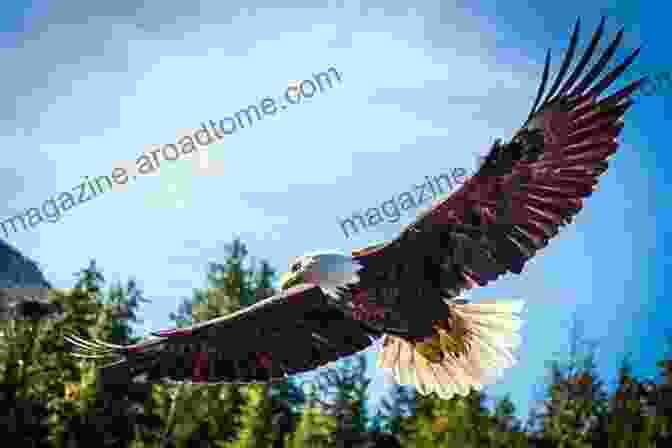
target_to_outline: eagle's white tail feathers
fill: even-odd
[[[504,370],[514,365],[516,361],[512,353],[521,345],[521,338],[518,333],[524,322],[518,315],[522,312],[524,301],[503,302],[499,301],[484,301],[480,303],[457,304],[452,303],[448,305],[453,316],[461,320],[467,331],[465,338],[469,347],[466,355],[457,356],[443,349],[444,359],[440,362],[432,362],[415,349],[414,345],[406,340],[395,336],[386,335],[377,363],[379,367],[387,371],[398,384],[414,385],[420,394],[428,395],[435,391],[440,398],[449,399],[455,395],[467,396],[472,388],[480,391],[484,385],[494,383]],[[442,331],[441,346],[447,346],[442,342],[448,333]]]

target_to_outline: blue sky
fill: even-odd
[[[33,230],[10,235],[8,241],[39,263],[55,287],[71,287],[73,275],[94,256],[110,281],[136,276],[151,302],[145,309],[145,329],[171,326],[168,315],[194,287],[204,287],[206,262],[222,259],[223,246],[239,235],[254,256],[267,259],[280,272],[292,257],[317,249],[349,250],[393,237],[416,216],[414,211],[404,213],[399,223],[387,223],[345,239],[338,220],[356,211],[374,207],[429,177],[461,167],[473,172],[476,154],[486,153],[495,138],[509,139],[527,115],[539,81],[546,48],[551,47],[556,69],[577,16],[582,17],[581,49],[604,13],[609,37],[625,26],[624,50],[617,53],[619,60],[640,44],[644,49],[627,79],[668,69],[665,11],[659,2],[591,2],[536,3],[533,7],[519,1],[456,2],[420,1],[407,8],[402,2],[314,1],[255,2],[243,1],[159,2],[14,2],[3,8],[0,35],[4,66],[0,124],[5,161],[0,174],[3,219],[39,204],[55,193],[68,191],[86,176],[100,176],[157,145],[169,143],[211,119],[219,120],[267,96],[280,96],[290,80],[307,78],[332,66],[341,72],[343,83],[209,146],[207,155],[166,162],[157,173],[71,209],[58,223],[42,223]],[[656,375],[655,363],[665,351],[666,316],[672,306],[664,299],[668,212],[661,201],[670,191],[663,169],[671,163],[664,134],[669,118],[667,91],[644,98],[628,112],[620,150],[580,217],[518,276],[511,276],[473,294],[475,298],[522,298],[528,302],[520,363],[489,390],[494,395],[510,393],[523,416],[545,374],[547,361],[566,348],[568,325],[575,311],[585,323],[585,336],[599,341],[598,367],[611,380],[621,357],[630,353],[638,374]],[[374,403],[385,388],[382,374],[372,371]]]

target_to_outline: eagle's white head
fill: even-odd
[[[282,275],[280,282],[281,289],[285,290],[298,285],[308,283],[320,286],[325,293],[333,297],[337,297],[337,288],[360,281],[357,272],[363,267],[350,256],[337,251],[318,251],[306,254],[295,259],[290,267],[290,271]]]

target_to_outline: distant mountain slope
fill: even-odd
[[[36,263],[23,255],[19,251],[4,240],[0,239],[0,288],[27,287],[44,287],[51,288],[51,284],[46,279]]]

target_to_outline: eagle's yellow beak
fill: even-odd
[[[286,272],[281,276],[280,281],[280,286],[281,290],[286,290],[294,286],[304,283],[303,274],[300,272],[295,273],[291,272]]]

